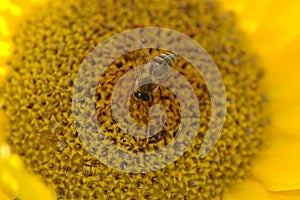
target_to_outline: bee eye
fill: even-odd
[[[148,94],[144,93],[143,92],[141,100],[142,99],[144,101],[149,101],[150,100],[150,96]]]
[[[134,95],[135,97],[144,101],[149,101],[150,100],[150,96],[146,93],[143,93],[138,91],[134,93]]]
[[[141,98],[141,96],[142,94],[138,91],[134,93],[134,96],[137,98]]]

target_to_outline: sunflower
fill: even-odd
[[[229,14],[229,21],[236,18],[251,42],[247,47],[250,51],[255,50],[259,57],[259,62],[264,68],[265,72],[263,84],[258,84],[266,93],[268,100],[268,105],[263,108],[268,110],[268,113],[271,117],[271,124],[263,131],[267,133],[265,137],[261,135],[260,122],[265,117],[259,115],[256,122],[252,124],[258,127],[247,127],[245,130],[258,133],[253,135],[251,140],[243,140],[247,147],[240,147],[248,149],[241,159],[239,167],[243,167],[246,169],[228,168],[233,171],[233,176],[221,171],[222,179],[214,180],[219,175],[211,174],[204,179],[210,184],[202,188],[196,176],[189,174],[188,170],[191,163],[188,156],[178,161],[174,166],[178,168],[183,165],[185,170],[179,173],[176,168],[169,167],[167,170],[148,175],[137,176],[124,174],[118,174],[97,163],[94,164],[101,167],[108,174],[104,174],[109,177],[109,173],[113,173],[114,179],[107,179],[106,182],[111,181],[119,185],[122,189],[121,193],[126,193],[126,189],[142,193],[144,198],[150,198],[148,192],[140,192],[142,187],[147,188],[149,183],[142,181],[146,180],[151,181],[151,186],[158,182],[161,177],[160,183],[164,183],[164,177],[168,184],[163,186],[165,190],[165,194],[159,192],[159,188],[155,189],[155,195],[165,198],[181,198],[180,194],[176,194],[176,186],[179,186],[178,191],[189,192],[185,198],[194,197],[199,195],[199,190],[202,198],[218,198],[218,194],[223,194],[225,199],[251,199],[255,198],[266,199],[300,199],[300,175],[298,166],[300,163],[298,152],[300,140],[296,123],[297,113],[291,111],[297,108],[284,107],[285,103],[296,103],[297,99],[297,73],[292,70],[297,70],[297,64],[296,53],[300,39],[299,34],[300,29],[297,23],[297,10],[300,6],[300,3],[294,2],[282,2],[274,0],[264,0],[259,3],[254,3],[247,0],[231,0],[220,5],[232,12],[236,13],[235,15]],[[54,186],[57,196],[62,198],[71,196],[64,196],[63,189],[65,187],[72,190],[72,198],[84,198],[86,188],[82,187],[82,191],[78,190],[81,186],[74,178],[79,178],[75,176],[66,181],[59,179],[64,175],[49,169],[50,174],[38,171],[45,170],[45,164],[39,166],[27,157],[32,156],[40,156],[39,154],[31,153],[24,157],[23,151],[29,146],[43,151],[43,147],[38,147],[35,142],[24,145],[19,138],[6,132],[13,129],[2,125],[6,124],[3,114],[1,118],[1,127],[2,134],[0,138],[1,146],[0,164],[1,180],[0,195],[1,199],[10,199],[14,198],[29,199],[46,199],[54,199]],[[11,57],[10,47],[17,39],[11,40],[12,31],[16,30],[18,18],[26,16],[30,17],[32,5],[44,4],[39,2],[31,3],[0,0],[2,6],[0,9],[3,17],[0,17],[1,34],[0,47],[1,64],[0,71],[1,76],[7,76],[9,70],[5,63],[6,57]],[[215,8],[216,4],[208,1],[202,1],[206,4],[201,4],[205,9],[200,11],[209,16],[200,22],[211,22],[210,19],[215,19],[217,24],[209,23],[206,28],[213,34],[219,34],[223,31],[227,35],[226,22],[217,21],[226,17],[220,14],[221,18]],[[101,196],[88,181],[93,180],[88,178],[91,167],[85,165],[78,168],[83,167],[85,173],[80,175],[86,177],[79,180],[90,186],[88,190],[95,191],[93,198]],[[89,19],[94,20],[93,16],[89,16],[89,13],[99,12],[85,6],[82,11],[76,10],[76,4],[68,4],[72,9],[66,9],[67,16],[71,18],[73,9],[87,15],[82,17],[90,17]],[[246,55],[242,61],[246,63],[247,67],[251,67],[250,78],[259,81],[261,72],[255,65],[249,64],[250,60]],[[179,4],[188,13],[189,11],[189,17],[195,16],[193,10],[193,6],[198,4],[191,0],[191,4],[187,3]],[[25,53],[30,53],[25,50],[28,44],[24,44],[21,48],[15,47],[16,61],[19,57],[18,51]],[[255,105],[259,107],[246,107],[255,111],[261,109],[261,101],[265,99],[256,98]],[[122,187],[122,177],[136,184],[132,187]],[[214,32],[212,27],[221,22],[225,28],[218,32]],[[217,48],[210,47],[209,42],[213,42],[212,37],[207,37],[207,43],[203,41],[206,48],[217,51]],[[171,169],[175,172],[174,177],[175,185],[168,185]],[[48,22],[44,24],[48,26],[57,20],[56,16],[49,14]],[[191,31],[185,33],[197,40],[197,31],[191,27]],[[114,24],[100,24],[106,30],[114,30]],[[138,4],[138,6],[147,6],[147,9],[156,9],[157,4]],[[77,55],[85,55],[90,49],[91,44],[84,44],[88,48],[81,51]],[[106,179],[97,175],[98,181],[102,181],[103,187],[107,189],[104,193],[108,193],[110,188],[100,179]],[[107,17],[105,20],[116,20],[122,27],[127,26],[122,23],[122,19],[112,18]],[[63,24],[63,26],[72,27],[81,22],[80,20],[71,22],[73,24]],[[63,150],[67,144],[61,140],[56,144]],[[112,10],[107,9],[101,11],[103,15],[110,13],[116,13]],[[20,159],[16,154],[23,156],[23,161],[25,158],[26,167],[24,167]],[[65,129],[54,129],[60,135],[64,135]],[[20,29],[25,30],[34,31],[33,27],[25,26]],[[176,6],[176,3],[172,4],[166,2],[160,7],[169,6]],[[155,26],[163,25],[164,19],[159,22],[154,20]],[[72,65],[81,61],[75,59],[72,63],[69,59],[67,64]],[[10,140],[10,148],[6,143],[4,139],[7,135]],[[260,90],[250,89],[249,95],[253,98],[251,91],[256,91],[258,96]],[[78,145],[79,143],[76,139],[74,149],[82,149]],[[180,26],[186,27],[186,24],[174,24],[180,31]],[[195,86],[198,96],[204,92]],[[261,143],[261,139],[265,145],[264,149],[258,148]],[[132,28],[144,25],[137,23],[137,24],[132,23]],[[91,35],[87,35],[93,42],[98,41]],[[67,181],[74,181],[74,187],[66,186],[71,183]],[[36,172],[39,176],[27,172],[27,168],[32,172]],[[199,173],[207,173],[206,169],[200,169]],[[48,47],[56,52],[55,45]],[[217,52],[213,59],[220,59]],[[28,104],[26,108],[31,109],[34,105]],[[244,120],[237,118],[241,121],[235,123],[243,124]],[[235,184],[234,178],[239,179],[238,184]],[[26,40],[20,35],[21,43]],[[232,65],[235,65],[237,61],[232,59]],[[15,66],[20,63],[11,63],[10,66]],[[27,128],[23,122],[20,127]],[[230,84],[230,81],[226,79],[225,84]],[[237,137],[242,137],[237,133],[233,133]],[[71,151],[69,147],[69,155],[74,155]],[[192,151],[188,151],[189,156],[193,154]],[[146,25],[153,22],[145,21]],[[116,32],[123,30],[116,28]],[[19,89],[13,90],[17,94]],[[123,6],[127,3],[123,3],[118,6]],[[218,41],[214,44],[219,47]],[[238,42],[237,45],[246,45]],[[26,116],[20,119],[27,120]],[[51,145],[45,148],[52,149]],[[218,164],[212,167],[219,168]],[[65,4],[60,4],[53,9]],[[7,102],[2,102],[5,107]],[[217,147],[222,148],[222,143]],[[68,162],[61,161],[64,165]],[[22,71],[22,68],[15,71]],[[104,114],[99,117],[106,117]],[[227,145],[227,152],[230,148]],[[50,33],[45,30],[45,34]],[[1,77],[1,81],[6,80]],[[59,159],[64,159],[64,157],[59,157]],[[165,17],[166,21],[170,18]],[[170,9],[170,15],[173,15]],[[246,75],[241,72],[240,75]],[[6,91],[6,94],[12,94]],[[251,172],[249,173],[251,163]],[[37,167],[33,169],[32,165]],[[47,16],[39,14],[43,17]],[[53,17],[54,21],[50,21]],[[237,46],[237,50],[241,47]],[[50,122],[49,126],[53,126]],[[225,128],[225,132],[229,130]],[[10,153],[11,149],[14,153]],[[228,189],[226,185],[230,185]],[[283,80],[283,75],[286,75]],[[82,26],[83,29],[87,27]],[[247,79],[240,79],[244,81]],[[216,16],[213,15],[217,12]],[[46,182],[47,186],[43,183]]]

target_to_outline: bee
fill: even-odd
[[[147,75],[148,76],[141,76],[138,68],[137,73],[138,75],[136,81],[136,85],[138,85],[141,80],[142,80],[149,82],[151,82],[140,87],[134,92],[134,96],[138,99],[146,102],[154,99],[153,92],[154,90],[159,89],[160,95],[162,95],[162,91],[159,85],[152,82],[157,82],[163,80],[166,75],[170,69],[174,67],[177,63],[177,56],[174,54],[170,52],[163,53],[159,55],[152,58],[150,54],[143,48],[145,53],[142,57],[142,61],[143,59],[145,64],[146,73],[143,73]],[[140,46],[144,47],[143,43],[139,40]]]

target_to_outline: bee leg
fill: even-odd
[[[163,117],[164,116],[160,115],[160,121],[162,125],[162,129],[163,131],[164,130],[164,126],[165,126]],[[167,144],[167,139],[165,134],[163,134],[163,138],[165,143],[166,146]],[[163,133],[165,132],[161,131],[161,133]]]
[[[165,145],[168,145],[167,136],[165,133],[163,136]]]
[[[151,101],[153,102],[154,101],[154,97],[152,93],[151,94]]]
[[[158,86],[158,87],[160,94],[160,98],[162,95],[162,90],[160,86]]]
[[[140,135],[139,133],[137,138],[136,136],[136,140],[138,144],[139,142],[139,135]]]
[[[168,96],[161,96],[161,98],[162,100],[169,99],[171,98]]]
[[[146,127],[146,132],[147,134],[145,140],[145,144],[149,143],[148,142],[149,133],[150,129],[148,124]]]

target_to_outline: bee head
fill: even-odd
[[[135,97],[144,101],[149,101],[150,99],[150,95],[149,94],[138,91],[137,90],[134,94]]]

